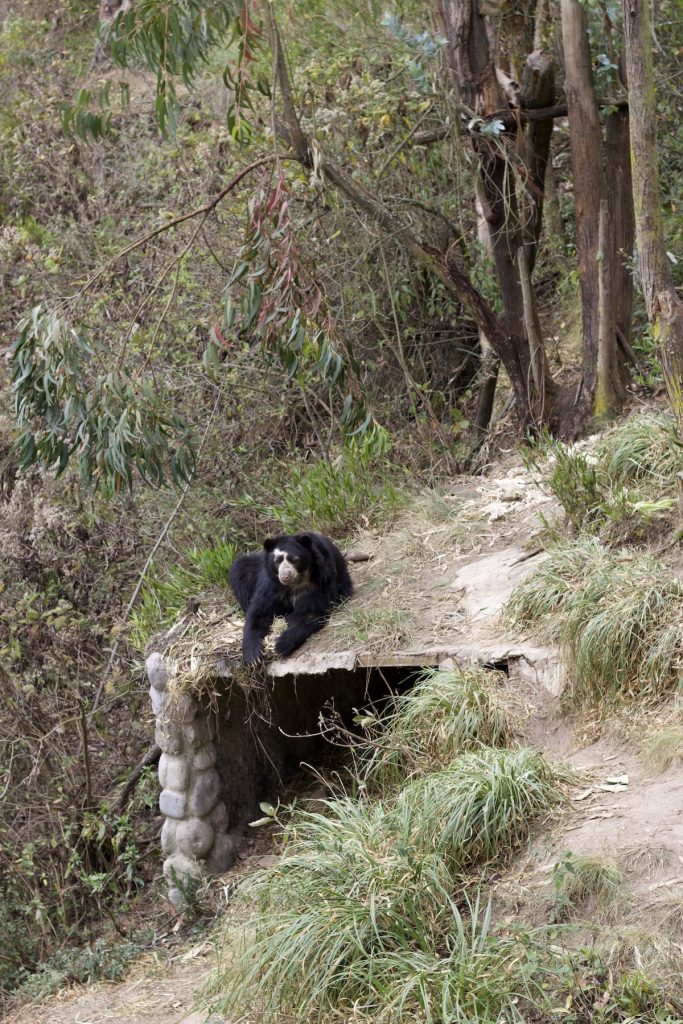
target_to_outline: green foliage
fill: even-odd
[[[300,251],[291,212],[292,192],[281,168],[276,181],[255,191],[248,205],[249,216],[245,240],[238,253],[233,271],[227,283],[225,328],[227,335],[258,339],[267,358],[276,357],[290,379],[297,378],[303,388],[309,375],[318,376],[325,386],[339,388],[344,384],[347,367],[335,339],[335,329],[321,290]],[[377,423],[358,388],[346,397],[338,421],[346,440],[371,455],[383,453],[387,440],[386,431]],[[217,364],[217,337],[215,332],[205,354],[205,363]]]
[[[611,903],[618,897],[624,882],[623,875],[616,865],[607,859],[594,856],[576,855],[567,851],[556,864],[553,870],[553,885],[555,892],[555,903],[553,914],[556,921],[562,921],[585,908],[589,902],[605,907]]]
[[[602,532],[624,537],[641,533],[649,523],[670,511],[677,503],[675,496],[661,496],[662,486],[673,490],[675,477],[683,466],[682,449],[672,417],[643,415],[634,418],[615,430],[602,441],[595,454],[572,449],[545,433],[521,453],[525,465],[558,500],[575,532]],[[626,489],[627,482],[637,482],[646,488],[644,493]]]
[[[312,464],[294,464],[279,472],[277,481],[264,480],[264,493],[279,495],[277,503],[269,504],[249,494],[244,495],[241,503],[256,510],[258,515],[276,522],[285,533],[297,532],[303,528],[312,529],[334,536],[344,536],[364,521],[376,521],[379,515],[397,506],[400,500],[398,492],[384,473],[385,467],[380,463],[373,463],[362,453],[347,449],[333,461],[321,460]]]
[[[380,722],[381,729],[368,747],[369,755],[361,772],[364,782],[381,788],[403,784],[410,777],[425,774],[447,765],[464,751],[508,745],[510,735],[504,712],[494,702],[489,691],[495,676],[490,672],[472,666],[465,670],[456,667],[448,671],[430,670],[424,673],[410,692],[395,698],[390,703],[388,716]]]
[[[641,701],[658,700],[678,684],[681,650],[680,618],[683,607],[683,584],[663,565],[651,558],[630,556],[624,552],[611,552],[594,539],[585,539],[553,551],[513,593],[507,605],[507,613],[515,625],[542,624],[550,635],[561,643],[569,657],[571,670],[569,696],[579,702],[599,703],[636,697]]]
[[[16,995],[38,1000],[71,984],[86,984],[101,981],[116,981],[123,977],[130,965],[140,954],[144,948],[144,944],[119,939],[109,941],[99,938],[93,944],[85,947],[59,950],[40,964],[39,968],[33,973],[24,972],[24,976],[16,991]]]
[[[176,483],[190,481],[196,465],[189,430],[177,415],[163,413],[163,397],[156,392],[151,379],[136,380],[116,366],[111,354],[84,334],[71,329],[55,315],[37,306],[19,326],[19,335],[12,349],[11,370],[17,420],[22,429],[17,446],[21,468],[38,464],[62,474],[74,456],[82,481],[93,490],[100,488],[113,492],[132,488],[134,470],[149,484],[160,488],[169,476]]]
[[[209,61],[212,51],[228,37],[230,26],[234,23],[237,5],[233,0],[213,0],[207,3],[196,0],[143,0],[120,13],[112,25],[104,28],[104,36],[115,64],[122,68],[132,68],[139,64],[156,73],[156,116],[163,135],[175,134],[178,108],[176,80],[180,81],[189,89]]]
[[[199,598],[212,587],[228,588],[228,572],[236,555],[236,545],[232,542],[224,541],[212,546],[192,549],[187,555],[191,566],[172,565],[161,575],[157,575],[153,566],[143,585],[139,602],[131,615],[131,642],[138,651],[143,651],[152,635],[173,624],[186,608],[188,598]]]
[[[84,88],[79,91],[74,104],[63,104],[61,110],[62,127],[67,135],[73,134],[84,141],[95,141],[108,135],[112,132],[110,102],[111,82],[108,81],[103,87],[95,92],[89,89]],[[129,91],[127,85],[121,85],[121,103],[127,107],[129,100]],[[95,105],[98,110],[92,110]]]

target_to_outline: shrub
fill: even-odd
[[[677,503],[673,490],[676,475],[683,469],[683,447],[678,440],[676,428],[670,416],[639,416],[614,431],[599,445],[594,454],[570,448],[547,434],[542,435],[530,448],[523,450],[522,455],[528,469],[535,473],[540,483],[556,496],[575,532],[606,532],[615,537],[637,535],[655,519],[670,511]],[[643,493],[624,486],[635,481],[642,485]],[[669,493],[662,495],[662,488],[668,489]]]
[[[542,483],[555,495],[572,525],[577,531],[595,529],[605,518],[604,504],[607,496],[607,482],[602,475],[594,457],[580,451],[572,450],[546,432],[528,448],[522,450],[522,457],[528,470],[536,473]]]

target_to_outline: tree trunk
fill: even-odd
[[[632,336],[633,276],[630,264],[634,245],[634,231],[633,198],[629,143],[629,113],[627,109],[621,109],[611,114],[607,120],[606,131],[606,158],[607,182],[614,251],[613,282],[615,326],[630,345]]]
[[[682,435],[683,431],[683,304],[677,295],[667,258],[661,207],[656,132],[656,103],[652,59],[650,13],[647,0],[624,0],[625,55],[629,97],[632,185],[640,272],[646,305],[664,374],[668,395]]]
[[[480,135],[473,137],[473,146],[478,158],[483,212],[489,228],[493,256],[503,309],[503,320],[508,335],[507,358],[500,353],[514,387],[518,402],[520,398],[517,388],[523,386],[524,410],[518,410],[523,420],[529,417],[536,400],[529,393],[531,382],[529,348],[525,330],[523,299],[517,264],[517,251],[522,241],[522,233],[514,181],[502,139],[491,140]],[[447,41],[446,49],[455,87],[463,103],[469,110],[483,117],[503,110],[507,107],[497,79],[489,38],[491,27],[488,19],[481,13],[477,0],[434,0],[435,7]]]
[[[524,234],[526,257],[529,274],[533,273],[542,226],[546,173],[554,121],[530,122],[520,148],[523,161],[528,173],[527,198],[525,205]],[[548,53],[534,51],[527,58],[522,78],[521,105],[526,109],[534,109],[552,106],[555,99],[555,72],[553,56]]]
[[[475,429],[482,436],[489,428],[492,416],[499,372],[500,361],[493,350],[490,342],[485,332],[479,329],[480,358],[479,386],[475,419]],[[475,183],[475,205],[477,220],[477,235],[480,247],[491,255],[491,240],[488,225],[483,213],[482,192],[481,183],[478,179]]]
[[[612,247],[611,226],[607,199],[603,198],[600,203],[599,218],[598,263],[598,319],[599,323],[598,344],[597,379],[594,410],[596,416],[602,418],[615,412],[617,402],[613,376],[616,363],[616,336],[614,323],[612,277]]]
[[[598,310],[599,305],[597,271],[599,213],[601,200],[606,194],[602,139],[597,102],[594,91],[585,7],[574,0],[561,0],[563,46],[565,62],[565,94],[569,113],[571,150],[576,217],[577,246],[582,304],[583,342],[583,404],[589,408],[596,392],[599,323]]]

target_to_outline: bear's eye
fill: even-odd
[[[284,555],[277,555],[279,556],[275,556],[274,561],[275,565],[278,566],[282,563],[284,559]]]

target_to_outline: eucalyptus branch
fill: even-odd
[[[130,243],[100,266],[96,272],[88,279],[76,295],[74,301],[78,301],[101,277],[108,269],[125,256],[144,245],[157,236],[191,219],[204,215],[205,219],[234,188],[251,172],[265,165],[281,160],[298,160],[298,157],[289,157],[271,154],[256,161],[244,168],[222,189],[210,200],[198,208],[176,217],[156,228]]]
[[[296,112],[290,76],[275,17],[273,0],[267,0],[266,6],[272,47],[278,83],[282,97],[285,119],[289,132],[289,141],[297,157],[304,166],[310,166],[311,156],[308,140],[303,132]]]
[[[504,130],[516,129],[521,125],[557,119],[567,116],[567,104],[563,103],[541,108],[502,108],[479,118],[478,123],[483,126],[497,120],[502,123]],[[416,133],[411,137],[413,145],[426,146],[449,138],[454,128],[454,124],[448,124]],[[599,103],[599,109],[624,109],[628,107],[628,101],[624,99],[616,99],[610,102]]]
[[[171,526],[181,509],[193,479],[188,479],[185,484],[174,508],[166,521],[149,554],[130,599],[127,605],[120,623],[122,630],[133,608],[153,560]],[[123,634],[121,630],[113,646],[94,699],[92,709],[88,714],[88,718],[96,713],[107,681],[116,659]],[[217,395],[197,453],[197,466],[217,410],[221,395],[220,391]]]

